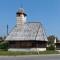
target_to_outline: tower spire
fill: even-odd
[[[22,9],[23,7],[23,3],[22,2],[20,6],[21,6]]]
[[[16,23],[18,27],[20,27],[18,26],[23,27],[26,22],[26,18],[27,14],[26,14],[24,9],[23,6],[22,0],[20,0],[20,7],[16,13]],[[21,29],[22,29],[23,28],[21,28]]]
[[[23,5],[23,1],[21,0],[20,1],[20,8],[24,8]]]

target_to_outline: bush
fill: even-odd
[[[54,45],[50,45],[52,46],[47,47],[47,50],[55,50],[55,46]]]
[[[0,46],[0,50],[2,50],[7,51],[8,49],[8,43],[1,43]]]

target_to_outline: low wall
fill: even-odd
[[[15,48],[9,48],[8,51],[46,51],[46,48],[23,48],[19,49]]]

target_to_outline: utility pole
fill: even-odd
[[[8,34],[8,23],[7,25],[7,36]]]
[[[39,54],[39,49],[38,46],[39,48],[38,44],[39,45],[37,40],[36,47],[38,56]],[[40,26],[39,26],[36,34],[35,39],[36,40],[37,35],[39,31]]]

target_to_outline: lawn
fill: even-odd
[[[21,55],[37,55],[39,53],[37,52],[27,52],[19,51],[21,52],[17,51],[16,52],[12,51],[0,51],[0,55],[8,56],[12,56]],[[59,52],[55,51],[46,51],[42,52],[39,52],[40,55],[44,54],[42,55],[51,54],[59,54]]]

